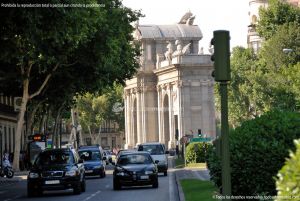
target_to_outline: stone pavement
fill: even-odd
[[[205,180],[209,180],[210,178],[209,172],[207,169],[191,168],[184,168],[180,169],[175,169],[175,178],[178,188],[179,196],[179,200],[181,201],[185,201],[185,199],[182,187],[181,188],[180,181],[182,179],[194,179]]]

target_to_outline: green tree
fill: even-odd
[[[266,8],[260,8],[259,14],[260,18],[260,19],[257,26],[257,30],[260,36],[267,40],[271,38],[277,31],[278,26],[291,22],[296,22],[300,24],[300,9],[287,3],[283,1],[277,0],[269,0],[268,3],[269,6]]]
[[[123,89],[122,85],[116,83],[111,87],[107,88],[103,91],[101,95],[96,95],[88,93],[84,95],[77,97],[76,102],[76,106],[80,116],[80,122],[84,130],[90,134],[93,144],[95,144],[100,135],[101,124],[105,121],[109,121],[117,123],[119,127],[119,131],[123,131],[124,127],[124,120],[125,122],[123,108],[124,102],[122,97],[123,95]]]
[[[80,8],[33,8],[27,9],[3,8],[0,17],[1,34],[0,41],[3,50],[0,54],[1,74],[0,84],[10,96],[10,91],[18,91],[19,96],[22,96],[22,104],[18,120],[16,135],[15,158],[13,165],[14,169],[18,169],[18,161],[21,135],[24,119],[24,115],[28,101],[39,95],[49,83],[50,78],[57,81],[56,76],[64,74],[69,87],[73,87],[74,91],[81,94],[90,91],[97,91],[106,86],[111,85],[114,81],[121,82],[133,75],[138,64],[135,59],[139,54],[139,50],[133,43],[131,45],[133,28],[130,23],[138,19],[139,13],[123,6],[120,0],[115,0],[111,1],[99,1],[102,7]],[[85,3],[97,3],[98,1],[91,0]],[[76,1],[71,0],[64,3],[78,3]],[[59,3],[54,0],[48,3]],[[8,86],[7,83],[13,83]]]

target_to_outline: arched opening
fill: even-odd
[[[169,118],[170,120],[169,115],[169,104],[168,95],[165,95],[163,102],[163,125],[164,141],[167,151],[169,149],[168,144],[168,143],[170,140],[170,131]]]
[[[137,103],[136,98],[133,103],[133,109],[132,113],[133,115],[133,144],[131,145],[135,146],[137,142]]]

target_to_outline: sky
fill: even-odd
[[[181,18],[186,12],[191,11],[196,17],[193,25],[198,25],[203,34],[203,38],[199,41],[199,46],[204,48],[205,53],[213,36],[213,30],[226,30],[230,31],[230,38],[231,36],[230,44],[231,48],[237,46],[247,46],[247,27],[249,24],[248,10],[249,12],[249,0],[123,0],[123,5],[124,5],[135,10],[140,10],[146,16],[140,19],[139,24],[155,24],[160,25],[175,24],[179,22]]]

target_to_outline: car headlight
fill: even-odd
[[[30,172],[29,174],[29,178],[39,178],[39,174],[38,173]]]
[[[78,172],[74,170],[69,170],[71,171],[67,171],[65,175],[68,176],[75,176],[79,173]]]
[[[118,176],[123,176],[127,175],[123,172],[119,172],[115,174]]]
[[[146,170],[145,173],[146,175],[151,174],[153,174],[153,171],[151,170]]]

